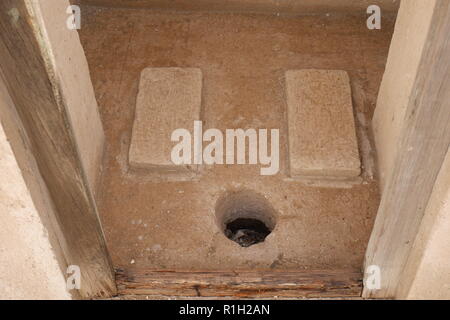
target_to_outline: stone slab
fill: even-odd
[[[286,76],[287,103],[288,109],[289,155],[290,175],[295,178],[342,179],[358,177],[361,172],[361,166],[356,134],[349,77],[347,72],[338,70],[288,70]]]
[[[180,128],[188,129],[192,134],[195,119],[200,121],[202,81],[202,71],[197,68],[147,68],[142,71],[136,103],[135,119],[133,126],[131,144],[129,152],[129,163],[131,167],[173,172],[184,172],[188,170],[196,170],[195,166],[173,164],[171,160],[171,152],[173,147],[178,142],[171,142],[171,136],[173,131]]]

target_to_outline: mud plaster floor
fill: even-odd
[[[360,268],[379,202],[378,185],[373,179],[373,154],[367,128],[373,113],[377,93],[383,72],[394,23],[393,18],[384,17],[382,31],[369,31],[365,26],[365,16],[281,16],[214,13],[174,13],[143,10],[83,7],[83,27],[80,34],[89,64],[107,140],[107,147],[102,183],[98,193],[99,209],[113,263],[116,267],[135,268],[209,270],[247,269]],[[147,67],[176,67],[201,67],[204,77],[202,110],[205,128],[280,128],[281,168],[276,176],[260,176],[258,166],[219,166],[206,168],[197,181],[165,181],[143,172],[132,172],[126,165],[140,71]],[[363,182],[346,189],[287,180],[284,70],[303,68],[339,69],[348,71],[351,80],[359,146],[363,165]],[[240,188],[250,189],[264,195],[278,213],[276,229],[260,244],[244,249],[226,238],[216,225],[214,211],[216,201],[224,192]]]

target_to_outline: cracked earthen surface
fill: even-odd
[[[394,20],[384,16],[382,31],[368,31],[365,26],[365,16],[313,16],[291,17],[263,15],[155,12],[151,10],[103,9],[83,7],[83,24],[80,34],[86,53],[107,138],[107,146],[102,184],[98,197],[100,214],[114,265],[129,268],[176,269],[200,270],[257,269],[345,268],[360,269],[379,202],[378,185],[373,179],[373,154],[367,128],[372,116],[389,46]],[[281,168],[276,176],[260,176],[258,166],[238,165],[206,167],[195,181],[172,181],[140,171],[129,170],[127,160],[140,73],[146,67],[192,67],[201,69],[203,76],[202,111],[205,128],[280,128]],[[291,69],[334,69],[347,71],[351,81],[359,147],[363,166],[362,183],[340,187],[328,184],[310,184],[288,179],[286,137],[286,107],[284,73]],[[227,191],[248,189],[265,196],[277,213],[276,227],[264,242],[245,248],[228,239],[218,227],[215,218],[216,201]]]

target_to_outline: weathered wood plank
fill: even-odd
[[[302,14],[321,14],[333,12],[365,14],[367,7],[372,4],[379,5],[385,13],[394,13],[398,8],[399,1],[385,0],[361,0],[357,1],[351,0],[342,0],[338,1],[332,0],[304,0],[300,1],[296,0],[285,0],[281,1],[267,0],[188,0],[173,0],[169,1],[165,0],[80,0],[81,4],[109,7],[117,7],[140,8],[193,11],[236,12],[267,13]]]
[[[419,228],[436,179],[450,144],[450,2],[446,0],[437,2],[432,19],[431,28],[427,37],[424,53],[422,57],[410,100],[407,108],[393,171],[387,181],[366,255],[365,266],[377,265],[381,272],[381,290],[375,290],[364,289],[363,296],[387,298],[395,297],[398,283],[406,263]]]
[[[51,63],[50,53],[46,49],[46,39],[43,35],[43,30],[39,30],[29,0],[1,0],[0,5],[0,66],[12,98],[30,141],[33,155],[53,201],[57,217],[53,219],[63,234],[58,238],[68,265],[78,265],[81,270],[81,286],[80,293],[82,297],[110,296],[115,293],[114,276],[93,197],[89,189],[86,175],[83,171],[74,136],[68,117],[64,96],[59,81],[55,76],[54,67]]]
[[[188,297],[225,297],[248,298],[265,298],[281,297],[289,298],[360,297],[362,288],[362,273],[349,270],[336,270],[268,271],[165,271],[135,269],[131,270],[117,269],[116,274],[119,295],[158,295]]]

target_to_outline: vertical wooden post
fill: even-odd
[[[59,240],[68,265],[78,265],[81,270],[81,288],[79,292],[82,297],[106,297],[116,294],[114,274],[106,246],[95,203],[82,164],[68,116],[65,97],[51,61],[42,32],[37,26],[29,1],[25,0],[1,0],[0,5],[0,67],[19,115],[31,142],[32,151],[54,204],[56,215],[55,220],[63,234]]]
[[[375,224],[366,254],[365,269],[372,265],[379,266],[381,273],[381,290],[372,290],[366,286],[363,292],[363,297],[395,298],[401,274],[405,266],[420,225],[436,179],[450,144],[450,2],[446,0],[438,0],[433,15],[430,30],[426,40],[425,47],[406,112],[403,127],[399,141],[397,154],[392,172],[386,183]]]

